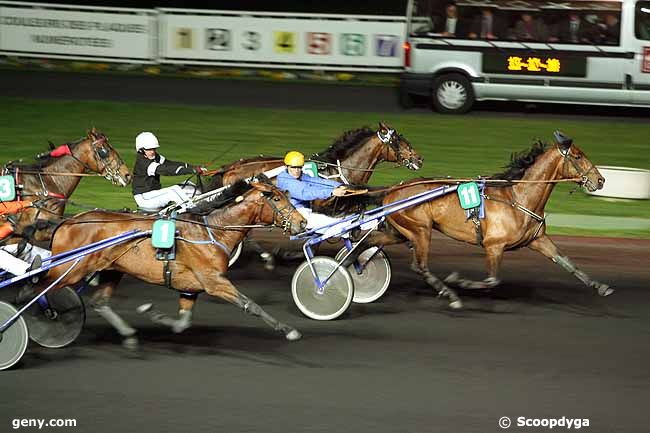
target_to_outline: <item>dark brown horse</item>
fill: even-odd
[[[456,293],[429,271],[428,260],[432,229],[438,230],[451,238],[473,244],[481,244],[486,252],[488,278],[479,282],[467,280],[454,273],[444,281],[449,284],[456,284],[463,288],[491,288],[499,284],[498,271],[504,251],[527,247],[542,254],[568,271],[604,297],[614,292],[606,285],[593,280],[582,271],[578,270],[568,257],[562,255],[545,232],[544,208],[557,180],[572,179],[591,191],[603,188],[605,180],[584,153],[566,136],[556,132],[556,142],[552,147],[538,141],[527,153],[515,155],[506,171],[487,180],[484,193],[485,219],[469,219],[459,204],[459,199],[456,194],[448,194],[436,199],[390,215],[387,219],[389,226],[385,232],[373,236],[372,243],[384,245],[409,241],[414,249],[412,268],[423,277],[439,294],[449,297],[451,308],[461,308],[462,304]],[[391,188],[383,201],[384,205],[444,185],[424,179]],[[509,184],[499,186],[495,179],[507,179]]]
[[[83,174],[92,173],[100,174],[113,183],[125,187],[131,180],[128,168],[115,149],[111,146],[107,136],[93,128],[85,137],[75,143],[66,143],[71,154],[59,157],[49,157],[37,164],[28,165],[18,164],[12,164],[7,168],[12,171],[17,170],[18,174],[18,183],[23,185],[20,194],[22,199],[37,202],[38,206],[27,209],[18,214],[15,235],[20,236],[27,235],[24,230],[28,227],[34,227],[37,220],[58,223],[64,212],[67,201],[79,183]],[[49,241],[55,224],[38,224],[42,229],[35,232],[33,236],[26,236],[35,241]]]
[[[307,222],[292,206],[285,195],[265,179],[249,184],[243,181],[234,184],[220,195],[218,199],[229,203],[216,209],[209,203],[199,205],[208,213],[204,218],[194,215],[180,215],[177,222],[176,258],[168,261],[167,269],[163,261],[156,259],[156,252],[149,238],[138,238],[100,251],[86,257],[61,280],[54,289],[79,283],[85,275],[97,271],[107,271],[91,302],[94,309],[119,331],[128,346],[137,342],[134,329],[121,319],[108,305],[111,295],[124,273],[153,284],[166,285],[181,292],[179,319],[172,319],[159,313],[153,313],[152,317],[155,321],[172,326],[175,332],[180,332],[190,326],[192,309],[197,295],[202,292],[225,300],[262,319],[274,329],[283,332],[288,340],[300,339],[300,333],[292,327],[277,321],[252,300],[240,293],[224,275],[227,270],[230,251],[238,244],[255,223],[273,224],[295,233],[303,231]],[[52,241],[52,253],[56,254],[132,230],[150,231],[156,217],[103,211],[89,211],[67,220],[56,229]],[[51,269],[39,286],[41,288],[64,274],[68,266],[62,265]],[[165,271],[169,271],[169,278],[165,278]]]
[[[382,162],[394,162],[415,171],[421,168],[423,159],[405,138],[394,129],[384,123],[379,123],[378,129],[362,128],[346,132],[340,137],[325,151],[315,154],[310,159],[318,163],[320,173],[342,183],[357,184],[367,184],[376,166]],[[283,157],[260,157],[243,159],[221,167],[217,170],[206,190],[211,190],[234,182],[284,165]],[[314,202],[314,211],[331,210],[335,202],[335,198]]]

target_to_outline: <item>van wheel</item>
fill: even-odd
[[[467,78],[460,74],[452,73],[439,76],[435,79],[433,84],[432,99],[433,105],[438,112],[450,114],[462,114],[467,112],[473,104],[474,100],[473,88]]]

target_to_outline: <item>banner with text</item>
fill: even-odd
[[[71,6],[51,6],[39,3],[37,8],[28,4],[21,6],[8,6],[0,4],[0,52],[10,54],[21,55],[98,59],[114,61],[150,62],[155,60],[156,54],[157,12],[153,10],[112,8],[105,11],[98,8],[89,11]]]
[[[285,68],[398,71],[402,69],[405,26],[405,17],[380,17],[315,15],[309,16],[284,14],[280,16],[257,13],[253,16],[225,11],[216,11],[194,15],[190,12],[180,13],[180,10],[159,9],[161,48],[160,63],[212,64],[216,65],[281,67]]]

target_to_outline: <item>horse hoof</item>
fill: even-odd
[[[458,272],[454,272],[450,274],[444,279],[444,283],[449,284],[456,284],[460,280],[460,276]]]
[[[458,310],[463,308],[463,304],[461,300],[455,300],[449,303],[449,307],[454,310]]]
[[[122,344],[122,346],[126,349],[133,351],[138,349],[139,347],[139,342],[137,336],[131,336],[123,339]]]
[[[609,286],[605,284],[602,284],[598,286],[598,294],[603,297],[609,296],[610,295],[614,293],[614,289],[610,288]]]
[[[290,341],[295,341],[301,339],[302,336],[300,332],[295,329],[292,330],[286,334],[286,339]]]
[[[143,314],[149,311],[153,308],[153,304],[151,303],[145,303],[136,308],[136,310],[139,314]]]

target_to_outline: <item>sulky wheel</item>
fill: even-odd
[[[319,294],[317,285],[307,261],[304,261],[297,269],[292,280],[292,295],[295,303],[304,315],[315,320],[332,320],[337,318],[347,310],[354,295],[354,283],[349,273],[344,267],[339,267],[325,285],[323,294]],[[320,279],[324,279],[339,265],[333,258],[318,256],[312,259],[312,263]]]
[[[77,338],[82,330],[86,317],[84,304],[78,294],[71,287],[65,287],[50,291],[45,296],[49,307],[44,307],[37,301],[27,309],[23,315],[28,326],[30,339],[43,347],[52,348],[59,348],[67,346]]]
[[[237,261],[241,254],[243,246],[243,241],[242,241],[235,247],[231,253],[229,258],[228,267],[230,267]]]
[[[358,303],[371,303],[378,299],[385,293],[389,286],[391,279],[391,265],[387,255],[383,250],[377,251],[378,247],[371,247],[360,253],[357,261],[361,268],[361,273],[359,273],[353,264],[347,267],[354,283],[354,295],[353,302]],[[347,252],[347,248],[342,248],[335,257],[336,261],[341,261]]]
[[[20,317],[0,335],[0,370],[4,370],[9,368],[20,361],[26,349],[29,339],[27,326],[23,317]],[[0,302],[0,325],[17,313],[17,309],[10,304],[4,302]]]

